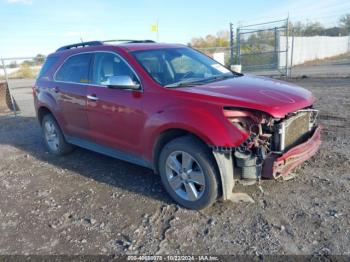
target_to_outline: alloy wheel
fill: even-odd
[[[175,151],[170,154],[167,158],[166,163],[166,173],[169,184],[173,191],[181,198],[188,201],[195,201],[201,198],[204,192],[205,188],[205,177],[201,167],[197,161],[188,153],[181,151]]]
[[[45,138],[50,149],[50,150],[55,151],[57,151],[59,148],[59,140],[58,133],[54,124],[50,121],[46,121],[44,125],[44,130]]]

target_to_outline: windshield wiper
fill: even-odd
[[[188,84],[195,85],[208,83],[218,81],[224,80],[226,79],[236,77],[233,75],[221,75],[219,76],[215,76],[207,78],[200,79],[195,81],[187,82],[186,83]]]
[[[166,87],[179,87],[194,86],[200,84],[209,83],[211,82],[224,80],[226,79],[235,77],[235,75],[219,75],[221,76],[217,76],[206,78],[201,79],[194,81],[182,81],[175,83],[167,85],[164,86]]]
[[[184,82],[179,81],[181,82],[177,82],[172,84],[165,85],[164,87],[170,88],[183,87],[190,86],[194,86],[193,82],[194,83],[195,82],[182,81]]]
[[[220,76],[215,76],[195,81],[195,83],[208,83],[212,82],[219,81],[235,77],[234,75],[218,75]]]

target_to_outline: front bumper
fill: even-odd
[[[321,132],[322,126],[317,126],[313,134],[307,141],[292,148],[282,155],[273,154],[269,154],[265,160],[263,165],[262,176],[264,178],[270,179],[288,175],[293,169],[310,158],[315,155],[318,150],[321,143]]]

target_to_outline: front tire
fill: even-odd
[[[217,170],[215,162],[208,147],[194,137],[188,136],[184,136],[173,140],[164,146],[160,155],[159,162],[159,169],[162,182],[169,195],[177,202],[186,208],[198,210],[206,208],[212,205],[218,199],[218,181]]]
[[[44,138],[44,139],[46,146],[50,153],[59,156],[65,155],[71,152],[74,148],[73,146],[66,142],[62,132],[57,122],[54,117],[50,114],[46,114],[43,118],[42,123],[42,127]]]

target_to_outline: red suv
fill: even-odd
[[[219,198],[226,200],[231,199],[235,183],[250,184],[263,178],[269,179],[287,175],[295,167],[315,154],[320,144],[320,127],[316,125],[317,110],[313,109],[314,98],[310,92],[294,85],[266,78],[235,73],[207,56],[184,45],[156,43],[148,40],[142,41],[124,40],[113,45],[107,41],[86,42],[62,47],[48,57],[35,84],[34,93],[37,116],[42,127],[46,145],[51,153],[61,155],[69,153],[75,145],[152,169],[159,174],[164,186],[171,197],[184,207],[192,209],[201,209],[211,205]]]

